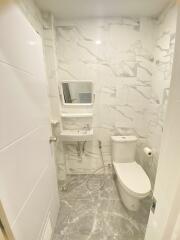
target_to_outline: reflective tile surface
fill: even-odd
[[[151,202],[150,198],[143,199],[141,207],[138,212],[134,213],[127,210],[122,203],[119,197],[112,175],[106,175],[104,187],[100,190],[96,190],[101,186],[103,180],[103,176],[91,176],[87,185],[87,180],[90,176],[84,175],[72,175],[68,177],[68,188],[66,192],[60,191],[60,210],[54,234],[53,240],[142,240],[144,239],[146,227],[148,219],[150,206]]]

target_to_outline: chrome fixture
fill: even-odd
[[[60,122],[57,120],[52,120],[51,123],[52,126],[57,126]]]
[[[85,130],[89,131],[91,129],[89,124],[86,124],[83,128],[83,130]]]
[[[54,136],[52,136],[49,138],[49,142],[51,145],[52,142],[56,142],[57,140],[58,139]]]

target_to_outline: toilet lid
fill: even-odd
[[[135,162],[130,162],[132,163],[114,163],[115,170],[117,174],[119,179],[124,186],[130,191],[136,194],[143,195],[144,195],[150,192],[151,188],[151,184],[149,179],[148,177],[140,165]]]

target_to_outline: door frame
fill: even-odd
[[[9,223],[7,217],[5,213],[5,211],[3,207],[1,200],[0,203],[0,230],[3,234],[4,239],[7,240],[15,240],[14,236]]]

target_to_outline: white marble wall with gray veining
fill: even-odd
[[[154,59],[152,81],[152,88],[151,99],[149,103],[148,110],[146,117],[148,124],[147,141],[147,145],[151,147],[155,155],[153,159],[144,158],[142,154],[140,159],[141,163],[144,167],[151,179],[152,183],[154,183],[155,179],[158,161],[161,144],[161,139],[163,131],[164,122],[166,115],[166,109],[168,102],[168,98],[170,87],[174,54],[175,41],[176,31],[176,25],[177,9],[175,5],[171,5],[164,11],[155,23],[155,39],[154,43],[155,47],[154,52]],[[142,149],[139,150],[142,152]]]
[[[61,142],[57,142],[56,154],[58,169],[58,178],[61,180],[65,178],[65,173],[67,168],[67,173],[90,173],[101,166],[97,141],[101,140],[103,144],[103,154],[107,165],[111,160],[111,151],[110,136],[114,134],[136,134],[139,138],[137,156],[137,160],[144,168],[151,179],[152,183],[154,183],[160,147],[163,125],[165,116],[171,77],[175,39],[176,27],[176,8],[174,5],[167,8],[157,20],[142,18],[133,19],[129,18],[115,18],[74,21],[56,22],[57,27],[55,33],[53,26],[52,19],[49,14],[42,15],[36,7],[31,1],[24,0],[19,2],[23,11],[35,29],[41,34],[44,44],[47,67],[47,73],[49,85],[49,95],[51,110],[51,118],[55,120],[60,118],[60,111],[61,107],[57,90],[57,81],[68,80],[91,80],[94,82],[96,97],[95,103],[93,109],[94,115],[93,122],[94,132],[95,132],[93,141],[86,144],[84,155],[78,156],[76,145],[68,144],[64,145],[64,150],[67,163],[66,165],[63,156],[63,147]],[[62,126],[74,128],[84,125],[78,122],[76,118],[72,122],[63,121],[54,131],[58,135]],[[145,145],[152,147],[155,153],[154,159],[147,159],[142,152]],[[77,111],[71,108],[62,111]],[[78,111],[86,111],[80,109]]]
[[[43,18],[45,22],[43,34],[44,45],[44,49],[46,65],[47,75],[49,88],[48,86],[48,92],[50,103],[50,113],[51,123],[54,122],[60,122],[56,125],[52,126],[52,134],[57,137],[57,141],[54,145],[55,156],[56,160],[57,170],[57,174],[58,180],[63,180],[66,178],[65,173],[65,164],[64,159],[63,148],[62,143],[59,137],[60,133],[61,126],[60,115],[60,102],[58,89],[57,78],[57,70],[56,49],[55,39],[54,24],[54,19],[52,15],[48,14],[43,14]]]
[[[119,18],[111,18],[109,19],[86,20],[63,22],[57,22],[56,35],[57,56],[58,60],[58,76],[59,82],[66,80],[89,80],[93,81],[96,95],[93,111],[94,115],[93,120],[94,136],[93,141],[86,144],[85,151],[82,156],[78,156],[77,150],[77,146],[73,144],[64,144],[66,163],[67,173],[91,173],[101,165],[97,140],[101,140],[103,145],[103,154],[106,164],[111,163],[111,147],[110,136],[114,134],[136,134],[142,142],[147,139],[147,122],[145,117],[148,110],[148,106],[151,96],[151,85],[153,61],[153,57],[152,53],[153,47],[153,33],[154,23],[151,19],[141,18],[143,19]],[[73,123],[71,127],[77,128],[79,124]],[[63,109],[63,111],[71,111],[68,109]]]

